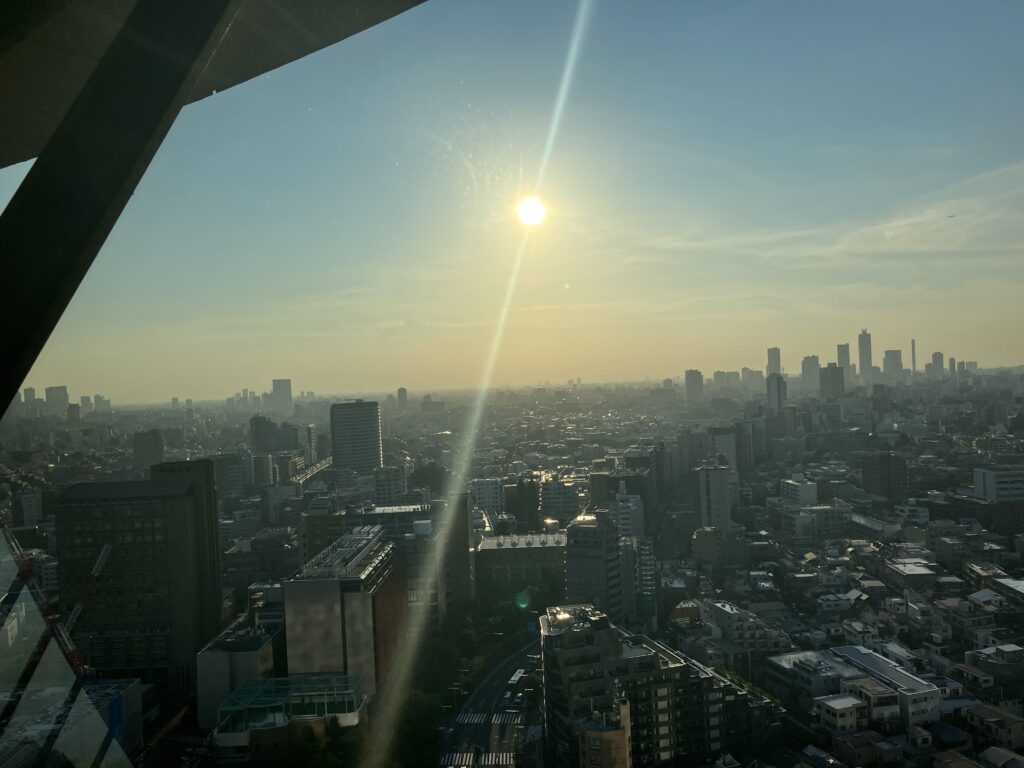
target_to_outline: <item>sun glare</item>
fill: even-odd
[[[530,227],[534,227],[540,224],[543,220],[545,216],[546,210],[544,203],[539,199],[531,196],[522,199],[517,206],[517,214],[519,219],[524,226]]]

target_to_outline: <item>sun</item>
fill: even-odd
[[[522,199],[517,206],[517,214],[520,221],[526,227],[534,227],[540,224],[544,219],[546,212],[546,208],[543,202],[537,197],[530,196]]]

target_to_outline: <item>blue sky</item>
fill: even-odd
[[[1024,340],[1006,329],[1020,326],[1024,221],[1024,100],[1021,96],[1023,5],[1009,2],[699,3],[595,0],[544,185],[550,216],[530,240],[494,381],[497,386],[572,378],[622,380],[764,364],[764,347],[779,344],[787,370],[796,370],[804,353],[834,359],[834,346],[871,327],[877,349],[917,346],[988,364],[1024,363]],[[184,109],[28,380],[34,386],[66,382],[76,393],[105,391],[121,402],[220,396],[291,375],[297,391],[344,392],[471,386],[479,377],[521,232],[511,213],[519,191],[534,184],[576,13],[575,2],[430,0],[422,6],[327,50]],[[10,195],[24,167],[0,171],[0,202]]]

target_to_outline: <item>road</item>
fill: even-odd
[[[505,702],[504,697],[510,679],[518,669],[531,669],[531,663],[526,656],[539,652],[539,644],[535,639],[511,655],[494,668],[488,675],[470,694],[451,725],[441,763],[444,766],[461,766],[514,765],[527,722],[535,722],[538,714]]]

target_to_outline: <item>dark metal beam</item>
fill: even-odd
[[[138,0],[131,14],[0,217],[0,413],[11,402],[152,159],[242,0]]]

